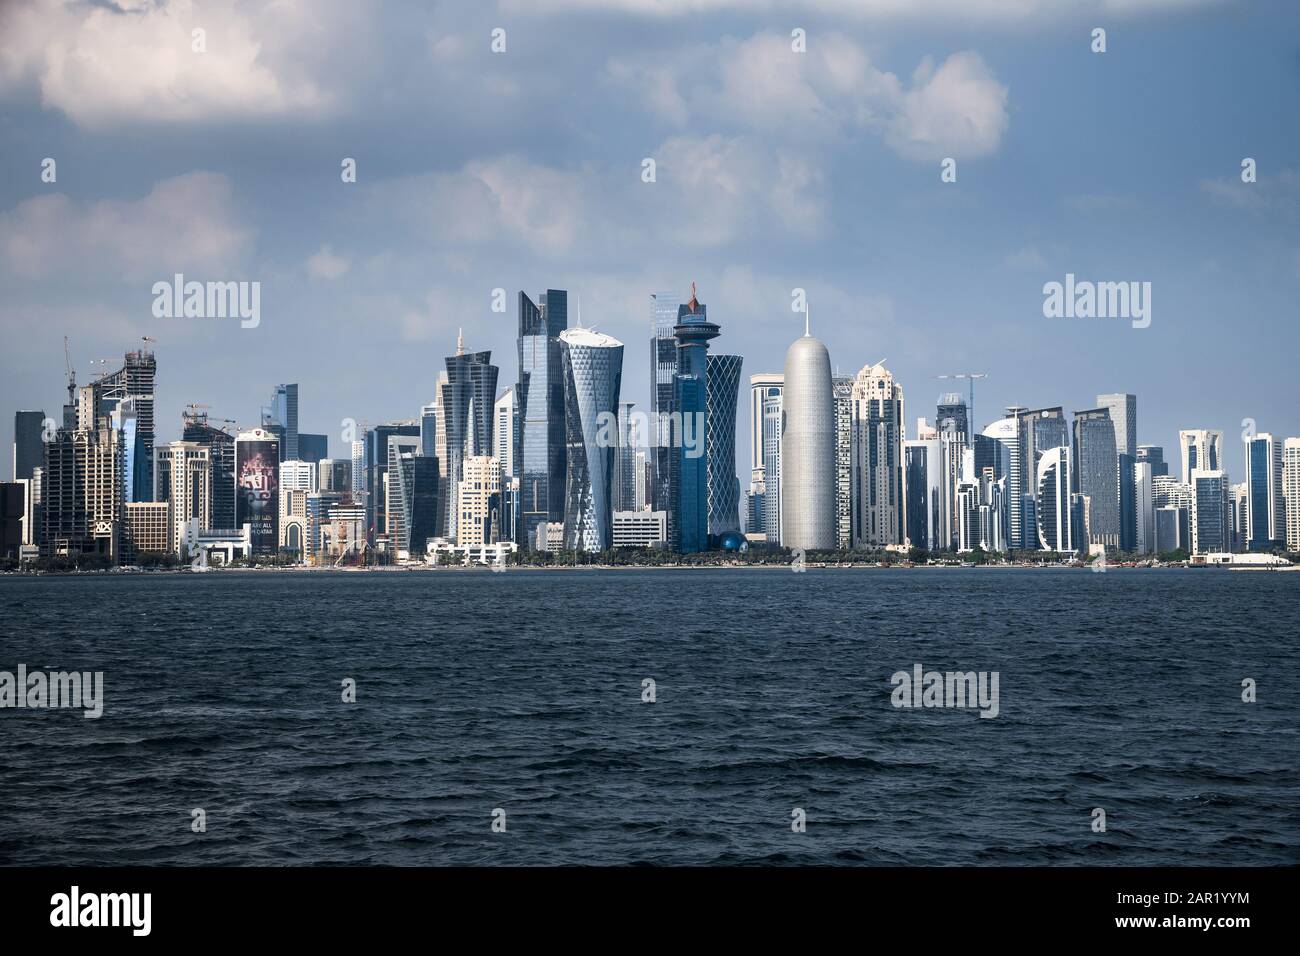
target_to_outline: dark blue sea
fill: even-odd
[[[672,570],[213,573],[0,578],[0,669],[103,671],[105,714],[89,721],[76,710],[0,709],[0,864],[443,864],[1248,865],[1300,863],[1300,574],[1211,570],[922,569]],[[987,720],[974,709],[902,709],[892,706],[890,675],[920,662],[926,669],[999,672],[1000,714]],[[792,832],[792,809],[806,811],[806,833]],[[343,679],[356,680],[356,703],[342,702]],[[1256,681],[1258,701],[1242,702],[1244,678]],[[205,810],[207,832],[192,832],[193,809]],[[655,680],[656,702],[642,702],[644,678]],[[1092,831],[1096,807],[1106,810],[1106,833]],[[492,832],[495,809],[505,810],[505,833]]]

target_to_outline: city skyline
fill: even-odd
[[[549,22],[512,7],[429,14],[417,21],[325,7],[314,34],[357,89],[343,88],[318,54],[229,12],[205,9],[214,36],[223,25],[264,46],[250,84],[281,82],[279,96],[227,99],[198,75],[184,80],[198,105],[155,109],[141,86],[106,99],[88,83],[103,55],[65,15],[51,15],[43,33],[18,10],[4,12],[3,33],[27,57],[0,81],[0,110],[17,136],[0,162],[0,270],[8,295],[0,310],[7,355],[0,408],[56,408],[65,333],[81,376],[147,334],[182,376],[162,376],[156,401],[165,409],[202,401],[248,425],[276,382],[305,383],[303,431],[336,436],[340,420],[385,421],[435,398],[437,370],[457,329],[498,358],[514,352],[514,315],[492,311],[494,289],[561,287],[581,294],[586,323],[630,344],[642,339],[644,292],[698,281],[720,323],[755,343],[744,350],[746,372],[778,372],[802,321],[788,311],[791,288],[817,301],[819,330],[841,375],[884,355],[914,401],[942,393],[953,355],[990,376],[978,383],[979,427],[1006,405],[1091,407],[1094,395],[1122,391],[1147,397],[1139,442],[1175,447],[1178,429],[1194,425],[1236,434],[1245,418],[1278,435],[1300,434],[1300,415],[1283,390],[1299,333],[1286,321],[1300,283],[1294,224],[1299,186],[1297,130],[1274,119],[1295,71],[1277,2],[1236,9],[1210,2],[1192,5],[1128,3],[1126,10],[969,12],[960,31],[916,33],[927,13],[883,15],[868,5],[848,18],[799,7],[797,17],[724,8],[694,21],[684,47],[679,14],[568,13]],[[180,272],[200,280],[261,281],[261,322],[153,318],[151,286]],[[1151,326],[1106,319],[1045,319],[1041,287],[1067,277],[1152,283]],[[55,38],[84,56],[88,72],[59,85],[41,59]],[[186,27],[165,10],[136,15],[157,43]],[[1239,101],[1198,63],[1216,61],[1258,94]],[[1232,388],[1199,387],[1184,368],[1218,368],[1227,356]],[[631,361],[622,391],[648,401],[649,368]],[[93,14],[104,31],[123,30],[128,18],[106,7]],[[488,36],[500,22],[510,33],[508,52],[492,54]],[[378,62],[407,64],[404,83],[381,80]],[[1098,22],[1110,30],[1107,53],[1088,48]],[[1244,451],[1227,447],[1228,471],[1244,475]],[[160,416],[158,440],[179,438],[179,423]],[[1165,108],[1133,111],[1134,87]],[[433,85],[447,93],[431,106],[413,91]],[[1258,181],[1241,183],[1241,161],[1258,162]],[[940,180],[944,156],[957,159],[956,182]],[[806,53],[791,52],[789,32],[806,30]],[[642,158],[657,160],[655,182],[642,182]],[[537,108],[557,95],[574,106],[562,112]],[[1026,361],[1036,355],[1070,355],[1060,366]],[[57,179],[41,180],[43,159],[57,161]],[[346,158],[356,161],[356,182],[339,178]],[[12,442],[6,414],[0,442]]]

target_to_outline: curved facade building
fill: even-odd
[[[1047,449],[1038,460],[1037,473],[1036,524],[1040,550],[1062,553],[1073,552],[1075,548],[1071,531],[1071,507],[1072,501],[1071,478],[1072,463],[1070,446],[1060,446]]]
[[[828,352],[823,343],[806,333],[789,347],[785,361],[780,459],[781,507],[782,515],[780,539],[784,548],[831,549],[836,548],[835,497],[836,454],[832,378]]]
[[[739,484],[735,466],[735,437],[742,359],[739,355],[711,355],[707,355],[706,395],[706,438],[708,533],[711,537],[739,531]]]
[[[616,426],[621,383],[623,344],[610,336],[587,329],[571,328],[560,333],[566,428],[566,471],[564,525],[564,545],[565,549],[598,552],[612,548],[612,485],[618,432]]]

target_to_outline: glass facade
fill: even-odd
[[[575,327],[560,334],[566,420],[566,474],[564,528],[565,549],[588,552],[601,552],[613,548],[613,490],[614,460],[617,449],[617,419],[623,355],[623,344],[607,335]]]
[[[457,532],[457,496],[464,457],[492,456],[494,436],[494,411],[497,388],[498,369],[490,363],[491,351],[463,352],[446,358],[447,380],[442,392],[446,438],[446,493],[444,529],[447,537],[455,539]]]
[[[736,453],[735,444],[742,357],[738,355],[707,355],[706,418],[707,426],[706,445],[708,500],[708,535],[719,536],[740,530],[739,498],[740,488],[735,466]]]
[[[654,510],[669,510],[672,450],[659,434],[660,423],[674,408],[674,377],[677,373],[677,341],[673,333],[680,305],[680,298],[672,293],[653,293],[650,298],[651,320],[651,377],[651,418],[654,435],[646,437],[651,439],[650,458],[652,488],[651,501]]]
[[[1074,413],[1074,491],[1087,499],[1088,544],[1099,544],[1112,552],[1120,546],[1120,493],[1115,423],[1110,419],[1108,409],[1101,408]]]
[[[518,477],[516,541],[520,548],[532,549],[539,524],[563,521],[565,508],[566,440],[565,400],[560,337],[567,327],[567,291],[547,290],[535,304],[523,291],[519,295],[519,326],[518,345],[519,379],[516,389],[517,416],[519,421],[514,466],[515,476],[502,476],[503,487],[510,477]]]

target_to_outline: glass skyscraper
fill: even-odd
[[[612,513],[615,442],[609,439],[616,430],[609,423],[617,421],[624,345],[610,336],[587,329],[573,328],[560,333],[566,423],[566,472],[564,526],[564,545],[566,549],[588,552],[603,552],[613,547]]]
[[[670,547],[683,554],[707,550],[709,529],[707,444],[708,428],[708,342],[719,334],[719,327],[707,319],[707,306],[697,300],[693,287],[690,301],[678,307],[678,320],[672,331],[677,343],[677,372],[674,378],[673,398],[674,428],[680,425],[681,433],[672,435],[670,462],[668,533]]]
[[[498,369],[490,363],[491,351],[463,352],[463,342],[458,335],[458,354],[446,357],[447,381],[442,390],[446,436],[447,475],[444,531],[447,537],[456,538],[459,487],[463,457],[492,456],[494,440],[494,413],[498,374]]]
[[[519,379],[516,389],[518,432],[514,464],[515,476],[502,476],[503,487],[511,477],[519,477],[515,539],[520,548],[531,549],[535,541],[538,524],[564,521],[565,497],[565,401],[560,336],[567,328],[567,291],[548,290],[534,303],[522,290],[519,295],[518,355]]]
[[[1120,547],[1120,511],[1119,460],[1116,450],[1116,428],[1106,408],[1074,412],[1074,491],[1087,499],[1087,541],[1077,541],[1078,546],[1100,544],[1111,552]]]
[[[739,502],[740,488],[735,466],[735,441],[742,359],[739,355],[711,355],[707,355],[706,397],[707,413],[706,460],[708,495],[708,535],[717,536],[740,531]]]
[[[654,510],[670,511],[671,448],[662,434],[664,417],[674,410],[674,377],[677,372],[677,341],[674,334],[680,303],[679,297],[672,293],[655,293],[650,296],[651,318],[651,401],[650,406],[652,435],[647,437],[650,441],[650,457],[652,481],[652,505]]]
[[[13,459],[13,480],[31,479],[33,470],[43,466],[44,450],[43,452],[44,411],[15,411],[14,426]]]
[[[280,437],[281,460],[300,460],[299,439],[299,424],[298,383],[290,383],[277,385],[264,417],[264,427],[277,424],[280,428],[267,428]]]
[[[1098,407],[1107,409],[1114,424],[1117,454],[1119,493],[1119,547],[1126,552],[1136,550],[1138,533],[1138,510],[1136,506],[1135,466],[1138,460],[1137,431],[1137,400],[1135,395],[1126,393],[1097,395]]]

